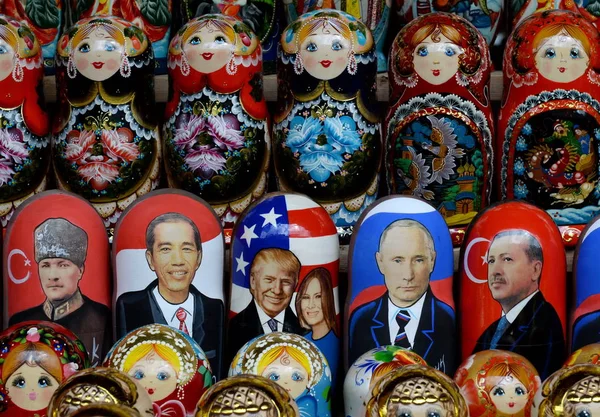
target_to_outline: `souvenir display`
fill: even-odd
[[[467,403],[469,410],[468,417],[530,417],[535,394],[541,386],[541,382],[537,372],[531,363],[523,356],[510,352],[498,350],[485,350],[468,357],[458,369],[454,379]]]
[[[65,0],[70,2],[69,26],[83,19],[87,20],[102,15],[120,17],[143,30],[152,46],[156,60],[156,72],[162,74],[167,72],[166,63],[172,24],[173,6],[173,0],[88,0],[84,1],[76,0]],[[36,0],[40,2],[49,0]],[[139,38],[140,43],[144,42]],[[138,49],[135,45],[133,49]]]
[[[379,416],[383,417],[404,416],[412,416],[461,417],[468,416],[468,410],[464,399],[460,393],[457,385],[445,374],[429,367],[421,365],[409,365],[397,369],[380,378],[372,389],[372,395],[367,406],[367,412],[364,416]]]
[[[192,194],[182,191],[167,189],[153,192],[135,202],[123,215],[115,230],[112,248],[113,270],[115,286],[114,291],[116,314],[116,335],[120,338],[141,326],[154,323],[168,325],[186,333],[201,347],[209,362],[214,375],[219,379],[224,365],[223,355],[224,321],[225,314],[223,282],[224,248],[223,231],[219,220],[210,206]]]
[[[296,402],[301,416],[331,417],[331,402],[332,374],[326,358],[314,343],[299,335],[279,332],[274,332],[255,338],[242,347],[232,362],[229,371],[229,376],[246,374],[262,376],[282,386]]]
[[[146,390],[153,402],[154,414],[159,416],[182,417],[193,415],[200,397],[213,382],[212,373],[208,360],[198,344],[184,332],[162,324],[151,324],[137,328],[118,341],[108,354],[102,365],[116,369],[127,374]]]
[[[338,227],[348,228],[354,225],[361,212],[376,199],[378,190],[381,149],[380,126],[376,98],[376,79],[377,61],[373,38],[369,29],[354,17],[346,13],[328,9],[306,13],[285,29],[281,37],[281,56],[278,68],[278,101],[274,129],[273,157],[279,190],[304,193],[325,207]]]
[[[164,132],[164,151],[169,187],[181,188],[198,195],[211,204],[221,219],[224,226],[230,228],[251,202],[266,192],[270,149],[270,141],[267,120],[267,106],[263,95],[261,46],[257,37],[245,24],[232,17],[220,15],[207,15],[191,21],[181,28],[171,42],[169,57],[169,69],[172,91],[171,98],[166,108]]]
[[[145,417],[162,416],[153,412],[153,404],[145,389],[124,373],[111,368],[96,367],[78,372],[58,387],[51,398],[47,412],[47,417],[69,417],[79,409],[94,404],[114,404],[136,409],[139,414]]]
[[[565,337],[566,315],[566,261],[559,231],[549,215],[544,211],[528,203],[517,201],[508,201],[491,206],[477,216],[467,232],[460,262],[460,296],[462,357],[466,359],[470,354],[490,349],[499,349],[514,352],[523,356],[532,363],[543,380],[562,365],[566,357]]]
[[[600,212],[600,184],[598,180],[598,141],[600,137],[600,102],[596,99],[600,94],[600,32],[582,16],[568,11],[553,10],[532,15],[522,22],[508,40],[504,55],[504,91],[498,125],[498,180],[502,199],[515,198],[530,202],[547,211],[558,225],[585,224]]]
[[[600,16],[600,12],[595,1],[588,1],[550,0],[514,0],[510,2],[509,12],[513,29],[526,18],[535,13],[556,9],[569,10],[581,15],[587,20],[598,26],[598,19]]]
[[[371,349],[392,344],[412,350],[419,355],[431,366],[452,376],[457,366],[457,337],[452,289],[453,283],[454,259],[451,238],[443,218],[435,209],[423,200],[406,196],[391,196],[379,200],[363,213],[355,228],[350,246],[348,276],[349,281],[346,307],[347,365],[354,363],[358,357]]]
[[[587,364],[582,364],[560,369],[544,381],[541,391],[536,397],[537,402],[532,408],[532,417],[591,417],[600,414],[600,369],[597,365]]]
[[[113,227],[122,211],[138,197],[152,190],[158,185],[160,169],[160,150],[156,123],[153,80],[154,62],[152,48],[146,35],[137,27],[121,19],[112,17],[84,19],[78,22],[61,37],[56,56],[57,111],[53,128],[53,160],[59,188],[74,192],[89,200],[103,218],[107,227]]]
[[[70,417],[142,417],[140,413],[134,408],[118,404],[99,404],[95,403],[78,409],[70,414]]]
[[[303,195],[274,193],[264,197],[249,208],[234,229],[231,246],[231,289],[229,318],[228,357],[229,362],[244,344],[258,336],[275,332],[285,332],[303,335],[312,342],[323,352],[335,377],[340,356],[338,290],[339,244],[336,228],[325,210],[315,202]]]
[[[416,364],[427,365],[425,361],[417,354],[409,350],[396,346],[393,345],[389,346],[382,346],[371,350],[360,356],[350,367],[346,375],[344,382],[343,394],[345,413],[345,417],[365,417],[366,407],[367,403],[370,398],[372,388],[379,378],[396,369],[411,364]]]
[[[564,366],[570,366],[578,364],[584,364],[588,363],[593,364],[600,364],[600,343],[594,343],[581,347],[580,349],[574,350],[567,360],[565,362]]]
[[[28,198],[46,189],[46,179],[50,161],[49,138],[49,120],[46,112],[42,90],[43,76],[43,63],[41,47],[33,32],[26,25],[4,15],[0,15],[0,81],[0,227],[5,228],[15,209]]]
[[[54,60],[57,44],[64,19],[64,13],[63,0],[2,0],[0,3],[0,11],[5,14],[23,23],[33,32],[34,36],[30,38],[32,44],[37,40],[41,46],[44,65],[46,72],[50,74],[54,74]],[[27,45],[29,49],[34,49],[29,45]],[[2,37],[5,42],[6,38]]]
[[[67,192],[54,190],[41,193],[29,199],[18,208],[6,231],[3,248],[4,312],[4,326],[31,320],[45,320],[54,322],[71,330],[84,343],[93,366],[99,364],[112,345],[111,281],[109,243],[102,221],[90,204],[81,198]]]
[[[482,35],[464,19],[448,13],[434,13],[416,19],[404,27],[395,38],[390,54],[393,58],[390,62],[390,105],[384,127],[387,138],[386,167],[390,194],[412,195],[429,201],[443,216],[450,227],[464,227],[489,203],[492,183],[492,154],[493,128],[489,90],[491,67],[489,50]],[[458,233],[465,233],[459,228]]]
[[[288,392],[278,384],[264,377],[253,375],[240,375],[230,377],[215,384],[203,395],[198,404],[196,417],[228,417],[233,415],[241,417],[247,416],[266,417],[300,417],[297,405]]]
[[[62,326],[44,321],[28,321],[9,328],[0,333],[0,414],[11,417],[45,417],[47,407],[52,396],[60,384],[77,371],[90,366],[85,348],[77,336]]]

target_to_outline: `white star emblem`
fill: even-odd
[[[243,257],[243,253],[242,251],[239,258],[235,258],[237,262],[236,272],[237,272],[241,271],[244,276],[246,275],[245,273],[245,269],[249,264],[249,262],[246,262]]]
[[[252,239],[257,238],[259,237],[254,233],[254,230],[256,226],[256,224],[252,225],[249,229],[246,225],[242,226],[244,227],[244,232],[241,237],[240,239],[242,240],[246,240],[248,247],[250,247]]]
[[[487,256],[485,255],[480,257],[482,258],[482,265],[484,265],[488,263],[487,260]]]
[[[264,227],[268,224],[270,224],[275,227],[277,226],[277,219],[283,215],[279,214],[276,214],[273,207],[271,209],[269,213],[261,214],[259,215],[265,219],[263,223],[262,227]]]
[[[30,260],[26,258],[24,262],[24,266],[31,266],[31,262]]]

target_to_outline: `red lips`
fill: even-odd
[[[102,62],[93,62],[92,65],[97,69],[101,69],[104,65],[106,63]]]
[[[508,404],[510,408],[514,407],[515,405],[515,403],[513,402],[509,402]]]
[[[438,76],[440,75],[440,70],[436,69],[434,70],[432,70],[433,75],[437,77]]]
[[[325,68],[327,68],[331,65],[332,61],[328,60],[322,60],[324,61],[320,61],[320,64]]]
[[[212,58],[214,54],[212,53],[205,52],[207,53],[202,53],[202,57],[206,60],[210,60]]]
[[[149,395],[153,395],[155,391],[153,388],[147,388],[147,391]]]
[[[559,67],[558,70],[562,73],[564,73],[566,70],[566,68],[564,67]]]

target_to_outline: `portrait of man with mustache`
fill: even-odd
[[[542,248],[539,241],[530,233],[524,230],[514,229],[498,233],[492,240],[487,253],[488,275],[488,286],[492,296],[502,307],[502,316],[488,327],[478,340],[474,352],[490,349],[500,349],[514,352],[524,356],[534,365],[543,380],[562,365],[565,358],[565,344],[561,321],[553,306],[547,302],[539,289],[544,260]]]

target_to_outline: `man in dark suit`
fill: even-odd
[[[512,351],[526,357],[535,367],[543,380],[560,367],[565,359],[565,344],[561,322],[553,306],[546,301],[539,288],[543,264],[543,253],[539,241],[525,230],[515,229],[502,232],[496,235],[490,244],[487,257],[488,269],[488,283],[492,296],[502,307],[502,317],[490,325],[480,337],[473,352],[490,349],[498,349]]]
[[[300,325],[297,317],[289,306],[298,281],[301,266],[299,260],[291,251],[277,248],[267,248],[259,251],[254,258],[250,270],[250,289],[253,299],[245,309],[238,314],[230,321],[228,342],[229,350],[229,359],[233,358],[237,352],[245,343],[258,336],[276,331],[293,333],[302,335],[307,332]]]
[[[149,267],[156,273],[157,279],[152,282],[143,290],[125,293],[118,297],[116,306],[117,336],[122,337],[130,331],[147,324],[158,323],[172,326],[190,335],[202,348],[210,362],[213,373],[219,378],[222,371],[222,351],[224,319],[224,306],[222,300],[210,298],[200,293],[191,283],[202,260],[202,250],[200,233],[197,227],[189,218],[178,213],[167,213],[154,218],[146,230],[146,257]]]
[[[352,313],[349,326],[348,355],[348,365],[352,364],[356,359],[369,350],[380,346],[395,345],[411,349],[422,357],[432,366],[450,375],[455,371],[456,364],[455,351],[456,347],[455,322],[455,314],[451,307],[437,299],[433,294],[429,285],[430,276],[434,268],[436,255],[433,240],[429,231],[419,222],[409,219],[400,219],[388,225],[380,237],[379,248],[375,255],[379,270],[384,277],[387,290],[383,296],[359,307]]]
[[[78,336],[84,344],[93,365],[97,365],[108,352],[112,344],[112,337],[110,311],[108,307],[92,300],[80,292],[79,283],[84,275],[88,244],[88,234],[81,228],[62,218],[52,218],[45,221],[34,230],[35,257],[41,286],[47,299],[40,305],[14,314],[9,321],[10,326],[27,320],[49,320],[66,327]]]

